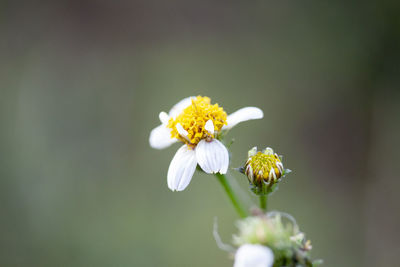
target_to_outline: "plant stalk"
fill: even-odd
[[[267,200],[268,196],[265,194],[260,194],[259,198],[260,202],[260,207],[265,213],[267,210]]]
[[[247,212],[243,209],[238,199],[232,189],[232,188],[228,182],[228,181],[225,175],[223,174],[216,173],[215,175],[227,194],[232,203],[238,214],[241,218],[244,218],[248,216]]]

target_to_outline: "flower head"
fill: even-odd
[[[151,131],[149,142],[152,147],[158,149],[163,149],[178,141],[180,141],[184,143],[174,156],[170,164],[167,177],[169,188],[174,191],[181,191],[185,189],[190,182],[193,175],[198,164],[205,173],[217,173],[226,174],[229,163],[229,154],[227,149],[218,139],[222,131],[229,129],[241,122],[254,119],[259,119],[263,117],[263,112],[259,109],[255,107],[246,107],[239,110],[228,116],[222,107],[217,104],[211,104],[210,98],[198,96],[196,97],[188,97],[179,102],[171,109],[169,113],[161,112],[159,117],[162,124]]]
[[[264,194],[269,192],[272,190],[272,186],[276,184],[284,174],[291,170],[285,170],[281,161],[281,158],[274,152],[272,148],[267,147],[264,151],[257,151],[257,147],[253,147],[248,153],[248,158],[242,170],[248,177],[249,181],[252,186],[255,193],[260,193]]]
[[[217,104],[212,105],[210,98],[198,96],[191,99],[191,105],[187,107],[175,118],[170,118],[167,127],[171,129],[171,137],[176,138],[185,143],[190,147],[194,147],[203,139],[214,139],[214,134],[220,131],[224,125],[227,125],[227,113]]]

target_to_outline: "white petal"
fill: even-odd
[[[175,138],[171,138],[171,129],[168,128],[164,125],[160,125],[152,130],[150,134],[149,141],[151,147],[157,149],[162,149],[167,147],[176,142],[178,140]]]
[[[254,179],[253,169],[252,168],[250,164],[249,164],[246,169],[246,174],[251,182],[253,183]]]
[[[275,181],[276,180],[276,176],[274,168],[271,168],[270,172],[269,173],[269,178],[274,180]]]
[[[276,162],[276,165],[281,173],[283,173],[283,164],[280,162]]]
[[[180,114],[186,107],[190,106],[192,102],[191,101],[192,97],[194,100],[195,98],[196,97],[192,96],[183,99],[173,106],[169,112],[169,116],[173,118],[174,118]]]
[[[168,114],[165,112],[160,112],[159,117],[160,120],[162,124],[166,125],[168,122],[170,118]]]
[[[273,155],[274,153],[273,149],[269,147],[268,147],[264,149],[263,153],[267,155]]]
[[[195,150],[196,152],[197,161],[201,168],[207,173],[216,173],[218,172],[222,174],[226,174],[229,164],[229,156],[228,151],[224,145],[218,140],[215,139],[208,143],[206,140],[201,140],[198,144]]]
[[[187,187],[191,180],[197,166],[196,155],[195,151],[190,149],[185,145],[178,149],[170,164],[168,171],[167,179],[169,188],[174,191],[182,191]]]
[[[206,123],[204,128],[211,134],[214,134],[214,125],[212,120],[208,120]]]
[[[235,255],[235,260],[234,267],[273,267],[274,257],[272,250],[268,247],[257,244],[245,244],[240,246]]]
[[[257,154],[257,147],[256,146],[254,147],[250,150],[248,152],[248,157],[251,157]]]
[[[229,129],[233,127],[239,123],[244,121],[263,118],[263,111],[260,109],[256,107],[247,107],[240,109],[235,112],[231,114],[227,117],[227,125],[226,125],[221,129]]]
[[[176,127],[176,128],[179,134],[184,138],[189,141],[188,137],[188,133],[179,122],[178,124],[177,122]]]

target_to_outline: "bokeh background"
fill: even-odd
[[[229,133],[229,138],[236,138],[232,150],[232,167],[238,167],[244,162],[248,148],[270,146],[284,156],[284,165],[294,171],[280,184],[280,190],[270,198],[269,207],[293,214],[314,244],[312,256],[326,260],[324,266],[394,266],[398,264],[400,249],[399,175],[400,97],[400,41],[399,4],[394,1],[278,1],[105,1],[0,1],[0,8],[0,213],[0,266],[232,266],[232,261],[225,252],[218,249],[212,235],[213,217],[218,217],[220,237],[228,244],[236,228],[233,222],[238,218],[214,177],[197,173],[185,192],[175,193],[168,190],[166,180],[168,165],[179,145],[162,151],[152,150],[147,142],[151,129],[159,124],[158,112],[168,110],[180,99],[192,95],[208,95],[229,113],[243,106],[257,106],[265,111],[265,119],[241,124]],[[230,181],[246,192],[246,177],[233,173]],[[242,196],[249,207],[254,199]]]

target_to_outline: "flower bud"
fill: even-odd
[[[258,151],[256,147],[254,147],[248,151],[248,159],[245,164],[244,168],[241,170],[246,174],[254,192],[257,194],[264,194],[268,193],[272,191],[272,186],[279,182],[280,178],[284,176],[285,172],[288,172],[288,170],[285,171],[280,157],[275,153],[274,153],[273,149],[268,147],[264,150],[262,152]]]

